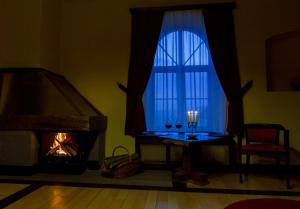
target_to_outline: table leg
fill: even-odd
[[[173,185],[175,186],[186,187],[187,182],[191,182],[197,185],[201,186],[205,185],[209,183],[208,181],[207,174],[200,171],[195,171],[193,170],[192,159],[193,154],[191,149],[190,148],[190,147],[183,146],[182,161],[182,168],[178,169],[174,171],[173,180]]]

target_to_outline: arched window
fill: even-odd
[[[197,33],[200,29],[194,30],[188,25],[172,27],[168,23],[174,24],[174,19],[182,19],[173,14],[166,14],[163,23],[161,35],[157,47],[151,76],[148,83],[144,97],[144,101],[146,113],[147,129],[153,131],[177,130],[181,126],[180,131],[188,131],[187,124],[187,111],[197,111],[198,115],[198,124],[196,130],[201,131],[225,131],[225,122],[224,120],[216,126],[212,117],[217,114],[220,116],[226,114],[226,99],[218,79],[215,73],[212,61],[206,39],[203,35],[204,31]],[[213,102],[219,102],[218,108]]]

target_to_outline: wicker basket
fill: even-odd
[[[130,155],[128,149],[123,146],[118,146],[113,149],[112,156],[110,157],[105,158],[105,159],[101,167],[101,173],[103,176],[110,177],[119,178],[123,178],[131,176],[135,174],[141,169],[142,165],[141,161],[139,160],[139,156],[135,153]],[[126,151],[127,154],[121,155],[115,155],[118,149],[122,149]]]

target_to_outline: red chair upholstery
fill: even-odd
[[[239,149],[238,151],[239,155],[239,160],[240,182],[243,183],[242,168],[242,155],[246,155],[246,166],[248,167],[250,163],[250,155],[267,155],[272,156],[276,159],[276,163],[279,164],[280,162],[280,158],[283,157],[285,158],[286,170],[286,177],[287,181],[286,182],[287,188],[290,188],[290,182],[289,167],[290,161],[289,134],[289,130],[285,129],[282,125],[276,124],[245,124],[244,127],[245,132],[246,144],[243,144],[240,138],[238,143]],[[248,178],[248,172],[245,172],[246,177]],[[281,142],[281,138],[283,138],[283,143]]]

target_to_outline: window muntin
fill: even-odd
[[[203,40],[193,32],[182,30],[184,31],[178,30],[174,32],[171,32],[160,39],[158,45],[154,61],[154,67],[158,67],[181,66],[204,66],[209,64],[208,50]]]
[[[155,131],[159,131],[164,130],[166,124],[173,124],[173,130],[176,123],[186,124],[185,110],[197,110],[203,118],[207,116],[208,96],[207,85],[208,87],[207,74],[209,62],[209,56],[207,47],[203,40],[193,32],[182,30],[177,30],[167,34],[160,39],[155,56],[153,70],[153,75],[149,81],[155,87],[152,89],[154,97],[151,114],[153,114],[152,127]],[[208,125],[206,120],[202,120],[201,123],[202,129]]]

